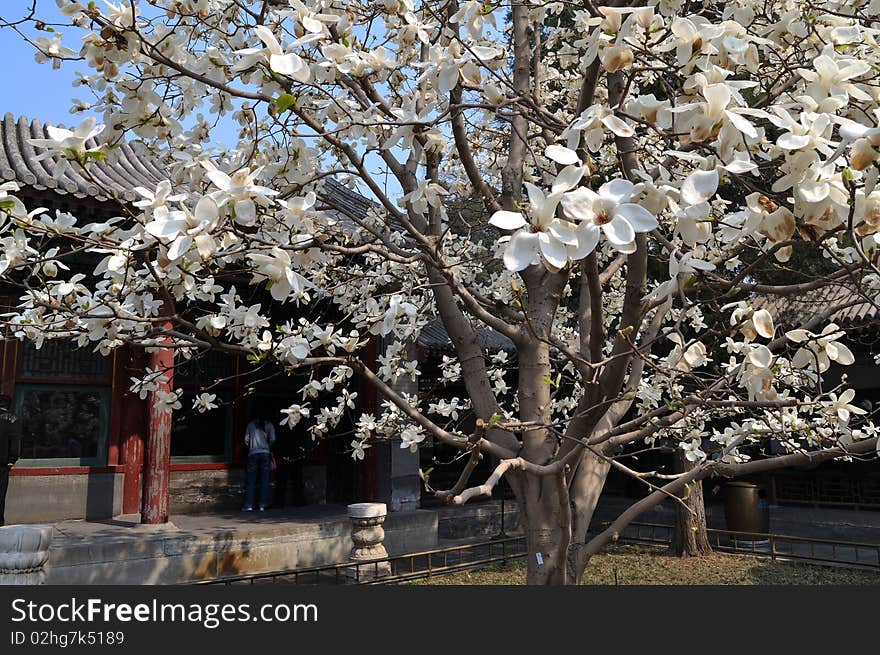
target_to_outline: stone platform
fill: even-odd
[[[345,506],[320,505],[299,508],[270,510],[263,513],[232,512],[189,515],[172,515],[170,524],[162,526],[139,525],[137,516],[123,516],[103,521],[63,521],[54,525],[54,535],[47,568],[46,584],[171,584],[236,575],[324,565],[347,561],[352,547],[350,523]],[[428,510],[389,513],[385,522],[385,545],[391,555],[434,548],[438,546],[437,512]]]

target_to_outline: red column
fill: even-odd
[[[170,446],[172,419],[172,413],[158,410],[155,396],[158,391],[171,392],[173,388],[173,367],[174,361],[173,348],[157,348],[150,356],[150,369],[163,371],[168,380],[160,385],[156,392],[151,392],[148,398],[149,410],[148,436],[146,450],[142,505],[141,512],[141,522],[145,524],[167,523],[169,516]]]
[[[143,372],[143,351],[132,349],[126,358],[121,376],[120,429],[120,462],[124,468],[123,497],[123,514],[139,513],[141,506],[141,488],[144,459],[144,444],[147,432],[145,412],[146,404],[135,393],[128,391],[128,385],[123,382],[128,380],[131,375]]]

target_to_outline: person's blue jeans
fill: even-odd
[[[246,490],[245,507],[253,508],[255,499],[256,481],[258,473],[260,477],[260,498],[259,507],[267,507],[269,498],[269,483],[270,467],[271,463],[270,454],[268,453],[257,453],[248,455],[247,468],[247,483]]]

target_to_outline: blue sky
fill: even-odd
[[[53,70],[51,63],[39,64],[34,61],[34,49],[13,30],[8,28],[0,28],[0,65],[3,94],[0,103],[0,113],[11,113],[58,124],[72,125],[80,122],[82,116],[72,116],[69,112],[72,97],[87,99],[84,88],[74,86],[76,62],[64,62],[59,70]],[[29,9],[30,0],[1,0],[0,5],[0,16],[4,21],[19,20]],[[37,14],[45,20],[60,21],[54,0],[37,0]],[[64,44],[74,50],[78,49],[77,36],[72,33],[64,38]],[[22,28],[28,36],[52,36],[44,32],[40,34],[29,28]]]

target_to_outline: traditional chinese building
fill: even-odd
[[[42,522],[76,518],[101,518],[141,512],[148,504],[166,514],[238,508],[241,504],[245,455],[242,436],[251,408],[257,402],[268,415],[280,416],[279,411],[296,401],[303,381],[284,375],[254,374],[243,358],[217,352],[174,368],[174,387],[184,389],[183,408],[173,413],[169,436],[147,401],[130,391],[131,377],[141,376],[150,356],[137,347],[121,347],[108,357],[63,340],[46,340],[40,346],[6,337],[0,344],[2,355],[0,393],[12,396],[15,410],[24,421],[23,455],[12,472],[6,515],[9,522]],[[133,187],[153,188],[167,176],[156,163],[128,143],[115,150],[112,160],[96,162],[89,168],[100,187],[70,167],[56,180],[56,158],[39,159],[27,139],[47,137],[43,124],[7,114],[0,124],[0,179],[19,183],[18,195],[29,209],[38,207],[72,213],[80,223],[103,220],[121,214],[122,205],[139,199]],[[303,473],[306,503],[342,503],[377,500],[388,502],[390,510],[416,508],[419,500],[418,458],[388,443],[368,449],[366,460],[355,465],[345,440],[331,439],[315,444],[305,432],[297,436],[308,443]],[[322,199],[355,215],[365,215],[370,201],[328,179]],[[192,411],[192,395],[207,381],[221,380],[214,390],[222,407],[202,414]],[[363,408],[370,410],[376,405],[374,392],[354,381]],[[0,286],[0,301],[6,309],[17,301],[18,290]]]
[[[752,301],[755,307],[766,307],[773,317],[778,330],[789,330],[804,324],[813,317],[828,315],[822,326],[832,323],[846,329],[846,337],[842,339],[853,353],[855,362],[843,367],[835,362],[822,377],[823,388],[827,391],[838,385],[844,375],[848,386],[855,391],[854,403],[870,412],[875,412],[880,406],[880,366],[877,359],[880,354],[880,299],[867,297],[852,285],[846,277],[839,282],[795,297],[761,296]],[[784,504],[880,510],[880,462],[875,460],[846,462],[830,461],[822,464],[777,471],[767,477],[771,501]]]

